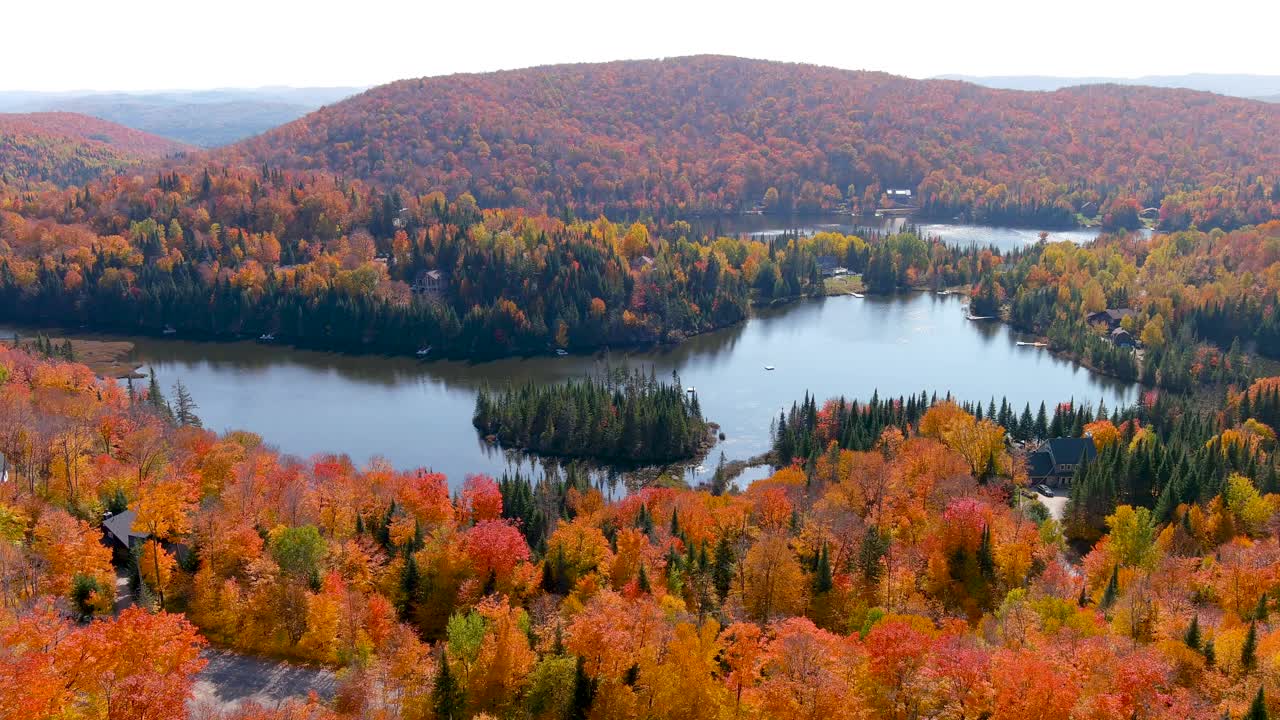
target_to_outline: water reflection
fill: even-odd
[[[692,338],[678,346],[561,357],[512,358],[478,363],[345,355],[255,344],[135,339],[137,359],[156,368],[163,385],[181,379],[197,398],[205,425],[216,430],[242,428],[257,432],[285,452],[305,457],[318,452],[345,452],[358,462],[381,456],[399,467],[429,467],[446,473],[456,486],[469,472],[542,471],[533,460],[497,450],[480,439],[470,423],[477,387],[515,382],[552,382],[596,372],[607,364],[649,367],[661,378],[678,371],[683,384],[696,387],[705,415],[721,425],[727,439],[713,450],[700,474],[685,468],[686,478],[708,480],[721,451],[731,460],[748,458],[767,450],[770,425],[779,412],[808,392],[822,398],[838,395],[865,398],[873,392],[896,396],[934,390],[981,402],[1006,397],[1018,407],[1070,400],[1116,406],[1136,399],[1135,386],[1100,376],[1041,350],[1015,345],[1021,337],[1000,323],[967,321],[959,297],[911,293],[891,297],[831,298],[762,310],[744,324]],[[620,485],[605,472],[599,481]]]

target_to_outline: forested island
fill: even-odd
[[[145,717],[182,717],[207,638],[231,649],[341,668],[336,701],[299,700],[234,718],[356,718],[373,702],[398,718],[520,713],[546,718],[615,717],[613,707],[651,706],[656,718],[682,718],[683,694],[697,693],[705,707],[763,717],[894,718],[903,682],[940,715],[1013,716],[1031,686],[1066,718],[1106,706],[1104,717],[1143,717],[1144,708],[1173,707],[1172,717],[1211,720],[1253,708],[1265,718],[1269,683],[1260,670],[1276,660],[1275,523],[1278,519],[1274,437],[1280,382],[1272,377],[1222,397],[1221,412],[1203,413],[1174,396],[1111,410],[1061,404],[1049,414],[928,396],[797,402],[779,436],[795,460],[748,487],[723,493],[653,486],[610,501],[576,470],[534,478],[472,476],[453,494],[444,476],[423,470],[399,471],[377,462],[361,469],[340,455],[290,459],[250,432],[213,433],[167,412],[148,387],[133,394],[73,363],[0,347],[0,421],[21,418],[32,433],[0,433],[8,481],[0,484],[0,687],[52,687],[39,701],[60,711],[115,698],[115,681],[154,690],[128,699]],[[1028,491],[1022,447],[1003,440],[1013,436],[1089,438],[1099,455],[1078,469],[1061,520]],[[98,519],[128,507],[140,536],[125,562],[139,607],[114,613],[116,571]],[[0,709],[8,717],[31,717],[32,693],[4,692]],[[666,405],[678,403],[678,383],[663,388]],[[80,678],[73,692],[60,689],[68,672]],[[632,372],[627,384],[655,384]],[[955,696],[953,681],[975,689]]]
[[[180,378],[168,402],[153,371],[145,387],[95,375],[90,345],[60,336],[0,344],[0,718],[19,720],[195,718],[238,720],[796,720],[1111,720],[1265,720],[1280,711],[1280,388],[1267,360],[1280,359],[1280,105],[1171,89],[1101,86],[1023,93],[803,65],[705,56],[407,79],[380,87],[234,146],[207,153],[76,114],[0,118],[0,321],[195,339],[257,338],[315,349],[474,359],[675,343],[744,321],[757,307],[822,296],[840,268],[858,277],[845,293],[967,295],[967,318],[1006,323],[1028,336],[1008,351],[1047,349],[1142,387],[1123,408],[1049,397],[1037,406],[947,394],[800,399],[776,417],[769,443],[770,475],[736,488],[719,471],[708,489],[661,482],[619,491],[591,478],[596,465],[673,464],[700,457],[715,439],[695,392],[638,370],[479,392],[473,427],[504,449],[591,462],[549,463],[539,475],[455,476],[375,458],[361,465],[333,446],[300,458],[245,430],[210,431]],[[1045,235],[1013,251],[951,246],[915,228],[730,237],[693,232],[690,217],[824,212],[1067,228],[1086,222],[1107,233],[1082,245]],[[333,692],[259,707],[248,692],[224,712],[190,703],[211,642],[219,649],[326,669]],[[809,366],[800,347],[770,378]],[[940,309],[966,323],[954,298],[928,297]],[[937,370],[903,372],[908,389]],[[762,355],[790,339],[775,331]]]
[[[505,447],[547,455],[638,465],[667,463],[695,458],[710,447],[715,426],[703,418],[696,395],[680,385],[678,374],[668,384],[638,370],[607,370],[602,376],[554,384],[531,383],[498,391],[483,389],[477,395],[473,422],[480,433]]]

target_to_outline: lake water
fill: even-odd
[[[692,222],[699,234],[744,235],[763,238],[794,232],[810,235],[820,231],[833,231],[849,234],[888,233],[901,231],[910,224],[916,226],[926,237],[933,236],[953,246],[994,246],[1004,252],[1033,244],[1038,241],[1040,230],[1032,228],[1021,228],[929,222],[904,217],[867,217],[829,214],[823,215],[788,217],[761,215],[746,215],[700,219]],[[1078,244],[1094,240],[1101,232],[1096,227],[1048,230],[1050,242],[1068,240]]]
[[[677,370],[682,384],[696,387],[705,416],[721,425],[727,439],[715,449],[700,474],[687,469],[689,479],[707,479],[721,449],[730,460],[749,458],[768,449],[770,426],[780,411],[809,392],[822,399],[842,394],[854,398],[949,390],[965,401],[1006,397],[1020,409],[1026,403],[1105,400],[1109,407],[1134,402],[1137,388],[1094,373],[1035,348],[1015,345],[1020,336],[1000,323],[967,321],[960,297],[911,293],[890,297],[833,297],[760,311],[744,324],[693,338],[677,346],[623,354],[513,359],[476,363],[332,354],[251,343],[212,343],[135,338],[137,359],[156,370],[165,389],[180,378],[194,394],[205,426],[220,431],[236,427],[254,431],[285,452],[304,457],[323,452],[346,453],[359,464],[379,455],[401,468],[428,467],[446,473],[455,487],[471,472],[501,473],[512,461],[480,440],[471,423],[475,392],[481,386],[527,381],[552,382],[597,371],[608,363],[654,368],[665,379]]]

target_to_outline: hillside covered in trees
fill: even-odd
[[[66,112],[42,112],[23,114],[0,113],[0,183],[48,182],[60,185],[79,184],[141,167],[144,162],[154,162],[192,149],[185,144],[86,115]]]
[[[152,387],[131,392],[76,365],[0,348],[0,446],[9,480],[0,484],[0,718],[183,718],[204,643],[341,668],[337,698],[242,708],[228,716],[239,720],[492,718],[683,720],[695,718],[878,720],[924,717],[1193,719],[1264,717],[1280,708],[1280,558],[1273,422],[1280,404],[1276,378],[1223,398],[1221,413],[1201,413],[1166,398],[1112,411],[1059,406],[1052,421],[1018,421],[1032,432],[1090,433],[1101,450],[1096,477],[1083,470],[1064,526],[1019,487],[1026,481],[1019,450],[1002,442],[1014,412],[930,397],[799,403],[785,419],[797,461],[739,492],[649,488],[609,501],[581,475],[468,479],[454,496],[440,474],[352,464],[344,455],[286,458],[250,432],[213,433],[168,412]],[[134,552],[115,554],[102,544],[101,517],[127,507],[136,511]],[[113,613],[115,561],[131,574],[138,607]],[[1082,542],[1083,554],[1067,552],[1067,536]]]
[[[762,201],[769,210],[827,210],[843,203],[873,209],[886,188],[915,189],[922,211],[935,216],[993,223],[1073,224],[1079,210],[1116,226],[1133,226],[1142,208],[1157,207],[1166,228],[1230,226],[1263,221],[1280,214],[1280,106],[1184,90],[1113,86],[1079,87],[1044,93],[996,90],[956,81],[914,80],[884,74],[714,56],[660,60],[553,66],[494,73],[404,80],[382,86],[215,154],[219,160],[330,172],[418,192],[472,193],[483,206],[562,212],[666,215],[745,210]]]
[[[167,328],[200,338],[275,335],[279,340],[313,348],[408,353],[430,346],[434,355],[471,357],[668,342],[742,321],[752,305],[824,294],[818,257],[835,258],[855,271],[866,270],[874,293],[920,284],[949,286],[974,282],[993,257],[980,249],[955,249],[909,232],[867,239],[835,233],[765,240],[697,237],[684,220],[658,226],[561,219],[514,210],[482,210],[469,193],[450,199],[441,194],[405,195],[326,175],[261,168],[217,168],[193,174],[117,177],[80,187],[0,190],[0,319],[39,324],[75,324],[158,335]]]

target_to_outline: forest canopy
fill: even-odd
[[[548,455],[637,464],[653,464],[692,459],[711,445],[711,427],[702,416],[695,391],[682,387],[677,374],[668,383],[638,369],[617,368],[604,371],[601,376],[555,384],[530,383],[495,391],[483,388],[477,395],[473,423],[482,435],[490,437],[503,446]]]

